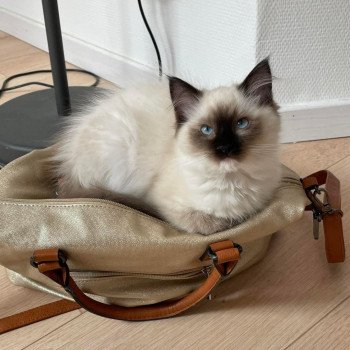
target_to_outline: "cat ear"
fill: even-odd
[[[248,75],[243,82],[239,85],[239,89],[247,96],[256,97],[259,105],[265,105],[274,106],[272,91],[272,76],[268,58],[266,58],[255,66],[255,67]]]
[[[169,85],[170,93],[175,112],[178,125],[185,123],[188,119],[189,115],[193,109],[198,103],[201,96],[202,96],[202,92],[186,82],[178,78],[174,77],[169,77]]]

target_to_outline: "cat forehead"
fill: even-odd
[[[203,99],[203,103],[207,105],[207,107],[214,107],[218,105],[237,105],[242,102],[243,96],[236,86],[231,86],[229,87],[219,87],[212,90],[208,90],[204,92]]]
[[[238,89],[235,85],[230,87],[220,87],[209,91],[205,91],[201,99],[198,110],[197,118],[205,118],[211,115],[211,118],[226,119],[232,119],[240,116],[245,113],[249,113],[253,117],[255,116],[257,111]]]

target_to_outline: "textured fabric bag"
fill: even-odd
[[[80,307],[107,317],[130,320],[141,320],[168,317],[187,309],[205,297],[221,279],[230,277],[256,263],[265,255],[272,234],[301,218],[305,209],[313,210],[316,225],[323,218],[326,238],[326,249],[328,261],[339,262],[344,260],[344,244],[342,235],[339,184],[338,180],[329,172],[321,171],[302,180],[291,170],[283,166],[283,180],[272,202],[262,211],[247,221],[228,230],[207,236],[181,232],[162,221],[117,203],[98,199],[55,199],[54,189],[46,182],[44,160],[51,154],[49,148],[33,152],[12,162],[0,171],[0,264],[6,268],[10,279],[13,283],[45,291],[75,302],[63,300],[15,317],[8,317],[0,322],[0,332],[16,328],[29,322],[26,318],[30,317],[32,322]],[[326,184],[327,194],[326,203],[320,201],[317,196],[320,191],[319,186]]]

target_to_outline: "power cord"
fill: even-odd
[[[21,73],[11,76],[4,80],[4,81],[0,90],[0,99],[1,97],[5,91],[9,91],[21,88],[26,86],[35,85],[43,86],[51,88],[55,87],[54,86],[50,84],[35,81],[22,84],[10,87],[6,87],[9,83],[11,81],[17,78],[36,74],[47,73],[52,73],[52,70],[38,70],[34,71],[31,71],[23,73]],[[67,72],[77,72],[90,75],[91,76],[95,78],[95,82],[91,85],[89,86],[94,87],[98,85],[100,81],[100,77],[93,73],[82,69],[66,69]]]
[[[141,0],[138,0],[139,9],[145,25],[148,32],[151,38],[153,45],[155,49],[158,61],[159,72],[159,76],[161,77],[163,73],[162,65],[162,61],[158,46],[151,29],[146,18],[142,5]]]
[[[44,73],[52,73],[52,70],[37,70],[35,71],[31,71],[23,73],[16,74],[5,79],[1,87],[0,92],[0,99],[4,92],[13,90],[21,88],[26,86],[35,85],[44,86],[50,88],[55,87],[51,84],[35,81],[21,84],[10,87],[7,87],[9,82],[17,78],[32,75]],[[141,0],[138,0],[138,4],[141,15],[147,30],[149,34],[156,52],[157,57],[158,61],[159,74],[160,78],[163,74],[162,61],[159,49],[157,43],[155,39],[152,31],[149,25],[142,6]],[[67,72],[77,72],[90,75],[95,78],[95,82],[89,86],[94,87],[98,86],[100,81],[100,77],[93,73],[82,69],[66,69]]]

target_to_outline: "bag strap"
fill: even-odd
[[[80,308],[80,305],[74,302],[67,300],[64,299],[53,302],[34,308],[0,319],[0,335],[7,332],[20,328],[27,325],[69,312]]]
[[[343,233],[342,220],[343,213],[341,209],[341,204],[340,181],[329,171],[325,170],[321,170],[301,179],[305,192],[311,203],[310,205],[306,206],[305,210],[309,211],[313,211],[314,227],[314,235],[315,239],[318,239],[318,225],[321,220],[323,222],[325,241],[325,249],[328,263],[335,263],[344,262],[345,258],[345,249]],[[322,201],[317,197],[323,193],[325,195]],[[326,187],[321,188],[322,184]]]
[[[170,302],[166,302],[148,306],[132,307],[130,308],[121,306],[104,304],[89,297],[80,290],[73,279],[70,275],[66,257],[62,250],[52,249],[36,250],[31,260],[31,264],[35,267],[42,273],[63,287],[73,298],[76,302],[62,300],[52,303],[15,315],[0,320],[0,334],[20,327],[83,307],[87,310],[98,315],[115,319],[134,321],[148,320],[171,317],[176,315],[190,308],[206,297],[212,290],[223,278],[231,273],[240,258],[240,254],[243,249],[238,245],[228,240],[211,244],[200,259],[206,261],[212,260],[211,271],[202,285],[182,299]]]

